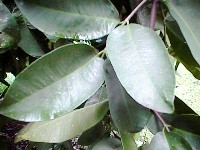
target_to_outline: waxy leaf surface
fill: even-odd
[[[16,4],[25,16],[30,22],[32,24],[37,28],[43,32],[50,35],[65,38],[75,38],[75,36],[81,39],[96,39],[104,36],[110,33],[116,26],[119,22],[119,15],[116,9],[109,0],[58,0],[60,1],[54,0],[50,0],[46,1],[40,0],[15,0]]]
[[[101,86],[104,81],[103,64],[104,60],[97,56],[96,51],[93,47],[87,45],[81,44],[76,45],[72,44],[71,45],[63,46],[40,58],[28,67],[18,75],[14,82],[10,87],[3,101],[0,105],[0,113],[11,118],[24,121],[30,122],[47,120],[56,118],[71,111],[77,107],[81,104],[97,91]]]
[[[146,27],[140,25],[134,24],[130,24],[126,26],[120,26],[115,29],[108,37],[107,41],[106,50],[109,58],[113,66],[119,80],[130,96],[136,101],[142,105],[148,108],[158,111],[158,112],[171,113],[174,111],[174,100],[175,78],[174,71],[167,52],[165,46],[159,36],[152,30]]]

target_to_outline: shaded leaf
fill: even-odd
[[[76,45],[72,44],[72,45],[63,46],[42,57],[33,63],[18,75],[14,82],[10,87],[3,101],[0,105],[0,112],[4,115],[15,119],[29,122],[46,120],[53,119],[73,110],[87,99],[97,91],[100,87],[104,81],[103,66],[103,60],[97,56],[94,48],[90,46],[82,44],[78,44]]]
[[[170,150],[169,146],[165,138],[163,133],[162,132],[158,132],[153,138],[149,146],[148,145],[146,149],[145,147],[145,150]]]
[[[133,137],[133,134],[124,132],[122,132],[124,131],[120,132],[122,144],[124,150],[137,150],[137,146]]]
[[[105,86],[104,85],[99,89],[98,89],[94,95],[93,95],[86,101],[85,106],[85,107],[99,102],[101,101],[108,100],[108,96],[107,91]]]
[[[29,30],[26,24],[25,23],[21,23],[23,24],[20,24],[20,28],[21,38],[20,43],[19,41],[18,46],[22,48],[26,53],[34,57],[42,56],[44,53],[44,52],[41,48],[39,44]]]
[[[106,60],[105,65],[104,63],[105,72],[106,86],[108,93],[109,101],[109,105],[111,116],[115,124],[120,130],[133,133],[138,132],[142,130],[146,124],[150,116],[150,111],[136,102],[134,100],[124,89],[119,81],[109,60]]]
[[[112,31],[119,22],[119,15],[116,9],[109,0],[78,0],[74,1],[68,0],[60,0],[59,2],[55,0],[49,0],[48,2],[44,1],[26,0],[15,0],[16,4],[25,16],[30,22],[32,24],[40,30],[48,35],[60,37],[73,38],[78,35],[79,39],[87,39],[89,40],[98,38],[108,34]]]
[[[108,103],[109,102],[106,101],[96,104],[80,109],[72,111],[72,112],[55,119],[54,120],[37,122],[33,123],[30,123],[21,130],[18,134],[16,138],[16,142],[21,140],[24,139],[37,142],[55,143],[59,143],[70,139],[80,134],[93,126],[99,122],[104,116],[107,113],[108,109]]]
[[[88,149],[91,150],[122,150],[122,148],[121,141],[119,139],[115,138],[105,138],[101,140],[94,145],[92,149]]]
[[[170,12],[173,17],[177,22],[185,38],[193,56],[200,65],[200,28],[199,30],[200,23],[200,16],[199,18],[200,10],[200,1],[198,0],[163,0],[164,2],[167,6]]]
[[[192,149],[189,143],[181,136],[180,135],[173,132],[168,132],[166,131],[165,133],[166,141],[168,144],[170,148],[170,150],[172,149],[173,150],[192,150]],[[159,146],[159,143],[158,144]]]
[[[190,48],[189,48],[177,23],[172,17],[168,16],[165,20],[165,22],[167,29],[166,31],[169,38],[171,44],[171,48],[174,50],[175,56],[175,57],[179,57],[180,60],[179,61],[187,64],[193,66],[199,66],[199,65],[194,58],[191,53]]]
[[[9,49],[13,46],[17,44],[17,43],[20,39],[19,29],[17,24],[14,18],[11,14],[7,7],[0,1],[0,13],[1,11],[0,20],[0,53],[2,53]]]
[[[168,113],[172,113],[174,109],[173,103],[174,99],[175,79],[174,71],[165,47],[162,41],[157,34],[150,29],[136,24],[130,24],[126,26],[119,26],[108,36],[106,49],[109,58],[113,66],[118,78],[130,96],[136,101],[142,105],[148,108],[161,112]]]
[[[150,26],[150,22],[151,12],[152,2],[150,1],[148,2],[147,2],[139,9],[137,13],[137,17],[138,23],[144,26],[148,27]],[[158,30],[163,30],[164,28],[163,22],[162,13],[159,7],[158,9],[157,15],[155,23],[155,29]],[[136,0],[139,1],[140,4],[141,0],[140,0]]]
[[[101,121],[100,123],[99,123],[93,127],[89,129],[86,131],[84,131],[78,139],[78,144],[86,146],[93,144],[94,142],[102,137],[103,137],[103,136],[106,132],[105,128],[103,126]]]
[[[181,115],[175,119],[172,123],[172,126],[179,129],[192,133],[198,135],[200,135],[200,116],[199,116],[192,114],[189,114],[185,115]]]
[[[185,150],[191,150],[189,149],[196,150],[200,149],[199,148],[200,142],[200,136],[198,135],[193,134],[189,132],[186,132],[186,131],[175,128],[170,132],[172,132],[179,135],[180,136],[185,140],[185,141],[181,141],[180,143],[183,144],[187,143],[185,142],[186,141],[187,141],[187,142],[190,146],[190,148],[188,147],[186,148],[189,148]]]

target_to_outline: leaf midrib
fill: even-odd
[[[14,101],[16,102],[12,104],[11,107],[16,104],[22,103],[23,102],[28,98],[36,94],[42,90],[44,90],[50,86],[52,86],[52,85],[57,83],[58,82],[59,82],[65,78],[66,78],[72,74],[73,74],[78,71],[82,68],[86,66],[90,63],[97,58],[99,57],[97,55],[93,55],[95,56],[89,60],[89,61],[84,64],[80,66],[77,67],[79,68],[76,68],[70,73],[62,77],[58,80],[54,82],[53,82],[50,84],[49,84],[41,89],[37,90],[36,92],[29,94],[31,95],[27,95],[27,96],[22,98],[22,100],[18,101]],[[8,107],[10,107],[9,105]]]

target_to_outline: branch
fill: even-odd
[[[153,29],[154,29],[156,20],[157,10],[158,0],[153,0],[152,4],[151,13],[150,24],[150,28]]]
[[[169,127],[169,126],[158,112],[153,110],[154,113],[158,118],[163,125],[166,129],[169,133],[170,131],[168,127]]]
[[[143,0],[131,13],[123,22],[122,25],[125,25],[128,21],[129,23],[129,21],[133,16],[143,5],[144,4],[148,1],[147,0]]]

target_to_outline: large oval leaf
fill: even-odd
[[[161,112],[172,113],[174,109],[173,103],[174,99],[175,79],[174,71],[172,65],[170,61],[165,47],[163,43],[157,34],[150,29],[139,25],[133,24],[125,26],[120,26],[117,28],[108,36],[106,49],[109,58],[120,81],[130,96],[142,105],[151,109]]]
[[[11,14],[6,6],[0,1],[0,13],[1,11],[0,20],[0,54],[11,48],[13,46],[17,44],[17,43],[20,39],[19,29],[17,24],[14,18]]]
[[[54,119],[54,120],[31,123],[30,123],[21,130],[18,134],[16,138],[16,142],[24,139],[37,142],[55,143],[59,143],[70,139],[74,137],[98,123],[104,116],[107,113],[108,109],[108,101],[104,101],[97,104],[92,105],[81,109],[76,110],[61,117]]]
[[[56,1],[58,0],[50,0],[46,1],[36,0],[15,0],[16,4],[29,21],[36,27],[43,32],[50,35],[66,37],[67,38],[74,38],[77,34],[80,39],[95,39],[109,34],[112,29],[119,23],[119,16],[117,11],[114,7],[109,0],[62,0]]]
[[[39,59],[18,75],[16,79],[9,89],[3,101],[0,105],[0,111],[3,115],[19,120],[31,122],[34,121],[39,121],[52,119],[59,116],[71,111],[82,103],[97,91],[104,81],[103,64],[103,59],[97,57],[95,49],[93,47],[86,45],[82,44],[72,45],[63,46]]]
[[[165,1],[163,0],[167,6],[171,14],[175,19],[179,25],[180,28],[194,57],[199,64],[200,64],[200,27],[199,29],[200,23],[200,16],[199,18],[200,10],[200,1],[198,0],[165,0]]]
[[[105,65],[104,64],[105,71],[106,87],[108,91],[109,103],[109,105],[111,116],[115,124],[120,130],[133,133],[140,132],[144,127],[149,119],[150,115],[150,111],[136,102],[134,100],[126,91],[122,86],[117,77],[111,64],[109,60],[106,60]]]

